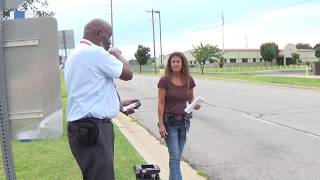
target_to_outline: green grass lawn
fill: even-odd
[[[218,67],[215,67],[205,66],[204,71],[204,73],[228,73],[232,74],[241,73],[253,73],[258,72],[273,71],[277,71],[296,70],[304,70],[306,69],[306,65],[289,65],[285,66],[271,65],[262,65],[258,66],[226,66],[222,68]],[[195,66],[197,67],[190,68],[190,72],[195,73],[201,73],[201,70],[199,66]]]
[[[217,78],[229,80],[237,80],[255,82],[269,83],[286,85],[290,85],[304,87],[309,87],[320,88],[320,79],[297,77],[285,77],[267,76],[263,76],[247,75],[243,75],[239,74],[235,75],[221,74],[207,74],[203,75],[199,74],[193,74],[194,77],[214,78]]]
[[[58,139],[34,140],[30,142],[26,142],[12,141],[13,157],[15,165],[16,175],[17,179],[22,180],[81,180],[82,178],[80,170],[71,153],[66,136],[66,127],[65,112],[67,97],[63,81],[61,78],[61,94],[63,106],[64,128],[64,136]],[[129,180],[136,179],[132,168],[136,164],[144,164],[145,162],[123,135],[115,125],[115,166],[116,180]],[[0,180],[5,178],[5,176],[2,163],[0,163]],[[1,155],[0,159],[3,163]]]
[[[253,72],[246,72],[246,74],[240,73],[233,73],[228,72],[224,73],[208,73],[204,74],[198,73],[192,73],[192,77],[203,78],[217,79],[232,80],[247,81],[251,82],[264,83],[269,83],[286,85],[290,85],[302,87],[305,87],[320,88],[320,78],[295,77],[291,77],[269,76],[258,76]],[[159,73],[155,74],[154,72],[142,72],[142,74],[138,74],[140,73],[136,71],[135,76],[160,76]]]
[[[237,65],[233,66],[224,66],[223,68],[211,66],[205,66],[204,69],[204,74],[217,73],[235,74],[240,73],[253,73],[271,71],[277,71],[298,70],[305,70],[307,66],[307,65],[300,64],[296,64],[294,65],[281,66],[277,65],[269,65],[249,66],[241,66]],[[151,73],[155,71],[155,70],[154,66],[147,65],[149,66],[144,65],[143,67],[142,65],[142,72],[147,72]],[[201,69],[199,65],[198,65],[191,68],[190,67],[190,72],[193,73],[201,73]],[[132,66],[133,70],[137,73],[139,73],[139,66],[134,65],[136,66]],[[157,67],[157,71],[159,70]]]

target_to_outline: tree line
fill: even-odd
[[[217,45],[212,45],[208,44],[204,45],[201,42],[199,46],[194,46],[191,53],[196,60],[200,65],[201,72],[203,73],[206,62],[214,63],[215,62],[219,62],[219,67],[223,67],[225,60],[223,57],[223,50],[219,49]],[[273,42],[269,42],[261,44],[260,48],[260,52],[261,56],[265,63],[270,62],[279,57],[279,48],[277,44]],[[150,48],[142,45],[138,45],[138,48],[135,54],[136,61],[138,62],[140,69],[141,74],[141,66],[146,65],[151,56],[150,53]],[[297,43],[296,46],[297,49],[314,49],[316,57],[320,58],[320,42],[313,47],[306,43]],[[299,63],[301,62],[300,58],[300,54],[295,52],[291,54],[293,63]],[[276,63],[280,64],[279,62]]]

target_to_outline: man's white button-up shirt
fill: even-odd
[[[68,122],[80,119],[84,117],[107,118],[112,118],[116,116],[119,110],[120,104],[113,78],[119,78],[122,72],[123,64],[107,51],[100,47],[85,39],[83,39],[79,45],[74,49],[72,51],[66,61],[64,71],[65,82],[68,94],[67,115]]]

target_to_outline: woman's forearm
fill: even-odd
[[[164,104],[159,103],[158,106],[158,119],[159,123],[163,123],[164,111]]]

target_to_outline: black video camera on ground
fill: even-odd
[[[148,165],[135,165],[134,167],[134,171],[136,175],[136,180],[160,180],[160,175],[159,177],[160,169],[157,165],[150,164],[146,164]]]

